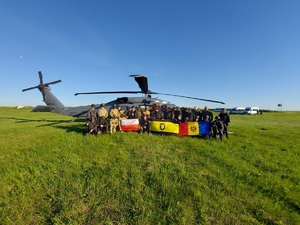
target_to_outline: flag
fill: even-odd
[[[184,123],[180,123],[179,134],[179,136],[185,136],[200,135],[199,124],[198,122],[182,122]]]
[[[139,120],[137,119],[125,119],[121,120],[121,130],[124,131],[136,131],[140,129]]]
[[[210,128],[211,130],[210,126],[210,122],[202,121],[200,121],[199,124],[200,129],[198,130],[200,130],[200,134],[202,135],[209,136],[210,134]]]
[[[179,135],[180,136],[185,136],[200,135],[209,136],[210,134],[210,123],[205,121],[201,121],[199,122],[184,122],[180,124]]]
[[[161,120],[151,120],[150,122],[150,126],[151,132],[165,134],[169,134],[178,135],[179,131],[179,124],[167,121]]]

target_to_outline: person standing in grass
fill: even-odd
[[[96,121],[97,119],[97,112],[95,108],[95,106],[96,105],[92,104],[88,112],[87,113],[87,117],[86,115],[87,119],[87,126],[88,124],[88,123],[92,121],[93,117]]]
[[[227,138],[228,138],[228,128],[230,121],[230,117],[225,108],[222,108],[221,113],[217,116],[219,116],[224,125],[224,132]]]

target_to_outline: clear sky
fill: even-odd
[[[0,91],[0,105],[5,106],[30,105],[43,105],[42,96],[37,89],[26,92],[20,91],[25,88],[39,85],[38,70],[43,72],[45,83],[61,79],[61,83],[52,86],[52,92],[67,106],[90,105],[109,101],[126,95],[87,95],[73,96],[76,92],[99,91],[140,91],[139,87],[130,74],[142,74],[148,77],[149,90],[158,92],[218,100],[225,102],[225,107],[245,106],[257,106],[264,109],[277,109],[277,104],[282,104],[282,110],[300,110],[300,0],[147,0],[88,0],[84,1],[68,0],[0,0],[0,74],[1,78]],[[154,96],[181,106],[216,108],[224,105],[194,100],[164,96]]]

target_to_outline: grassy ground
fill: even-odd
[[[84,120],[70,123],[70,117],[47,113],[32,113],[29,108],[17,110],[11,107],[0,107],[0,224],[300,224],[300,141],[300,112],[270,112],[260,116],[232,115],[229,130],[234,133],[224,141],[195,138],[152,135],[144,135],[133,133],[117,133],[113,135],[106,135],[85,137]]]

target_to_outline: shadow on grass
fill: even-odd
[[[85,135],[87,131],[87,126],[86,128],[85,124],[80,125],[76,124],[77,125],[71,125],[73,126],[68,125],[64,126],[63,125],[53,126],[57,128],[66,130],[68,132],[74,132],[79,133]]]
[[[25,119],[21,118],[9,117],[4,118],[2,117],[1,119],[15,120],[17,124],[18,123],[28,123],[32,122],[43,123],[39,125],[36,125],[36,127],[52,127],[65,130],[68,132],[74,132],[82,134],[86,134],[86,128],[85,124],[86,120],[85,118],[77,118],[74,123],[72,120],[66,119],[40,119]]]

